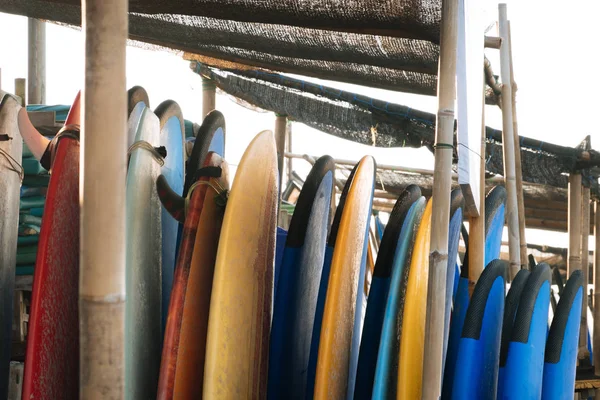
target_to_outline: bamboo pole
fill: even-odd
[[[597,349],[593,353],[594,360],[593,361],[596,376],[600,376],[600,350],[600,202],[596,201],[595,204],[594,216],[595,222],[595,229],[594,234],[595,238],[594,259],[594,269],[593,273],[594,289],[594,295],[593,324],[594,328],[593,333],[593,349]],[[600,396],[600,390],[596,390],[596,396]]]
[[[202,77],[202,91],[203,95],[202,100],[202,112],[204,117],[210,112],[216,108],[216,86],[214,82],[208,78]]]
[[[451,172],[453,152],[454,120],[454,108],[456,92],[456,68],[458,27],[458,0],[442,0],[442,17],[440,41],[440,52],[438,68],[438,109],[436,131],[434,182],[432,198],[431,234],[428,279],[426,323],[424,347],[422,386],[422,398],[426,400],[438,400],[441,394],[443,344],[444,340],[445,300],[448,255],[448,232],[450,208]]]
[[[503,145],[505,186],[507,194],[506,211],[509,241],[510,267],[510,279],[512,280],[521,267],[520,253],[519,220],[517,197],[517,191],[515,173],[515,150],[512,113],[513,108],[512,103],[509,44],[508,37],[508,33],[507,8],[505,3],[499,4],[499,19],[500,35],[502,42],[500,52],[502,89]]]
[[[292,127],[291,123],[288,123],[287,127],[286,138],[286,154],[292,153]],[[291,181],[292,177],[293,166],[293,162],[292,158],[287,157],[286,162],[287,182]]]
[[[479,189],[480,205],[479,216],[469,218],[469,246],[468,269],[469,293],[472,294],[474,287],[483,271],[485,258],[485,159],[484,157],[486,145],[485,136],[485,100],[482,104],[482,128],[480,154],[481,155],[480,168],[480,185]],[[482,94],[485,99],[485,85],[482,85],[483,89]]]
[[[528,257],[527,253],[526,226],[522,173],[521,150],[519,140],[516,105],[516,99],[517,85],[514,78],[512,52],[512,39],[510,25],[510,21],[508,21],[508,42],[510,66],[512,101],[512,106],[513,128],[515,151],[514,149],[515,158],[516,188],[518,212],[519,231],[520,243],[520,254],[521,268],[527,268],[527,263]]]
[[[581,252],[583,283],[582,310],[580,322],[579,349],[579,360],[589,360],[589,351],[587,347],[588,328],[587,323],[588,295],[589,271],[589,240],[590,208],[590,187],[583,187],[582,192],[582,199],[581,206],[582,210],[581,235]]]
[[[280,115],[276,114],[275,125],[275,129],[274,129],[276,144],[279,175],[279,198],[281,198],[282,189],[284,160],[287,119],[286,115]]]
[[[126,43],[128,32],[128,0],[82,0],[82,25],[85,36],[85,77],[83,111],[82,159],[80,172],[81,240],[80,299],[79,303],[80,327],[80,399],[116,399],[124,397],[124,367],[123,362],[124,344],[125,278],[125,194],[127,134],[126,73]]]
[[[28,98],[29,104],[45,104],[45,95],[46,85],[45,81],[46,73],[46,30],[45,23],[39,19],[28,18]]]
[[[0,68],[0,90],[2,90],[2,81],[1,76],[2,78],[1,70]]]
[[[573,271],[581,269],[581,212],[582,210],[581,205],[582,193],[581,189],[582,185],[581,175],[577,173],[569,175],[569,183],[568,188],[569,192],[568,201],[568,222],[569,246],[567,268],[567,275],[570,276]]]
[[[26,79],[24,78],[16,78],[15,81],[15,95],[21,98],[21,106],[25,108],[26,102]]]

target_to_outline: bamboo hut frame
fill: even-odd
[[[46,93],[46,84],[45,80],[46,72],[46,23],[38,19],[28,18],[28,102],[31,104],[45,104]]]
[[[212,80],[202,77],[202,113],[203,117],[216,108],[216,86]]]
[[[83,93],[83,132],[81,142],[82,154],[80,168],[81,239],[79,301],[80,333],[80,398],[91,399],[123,398],[124,394],[125,254],[125,194],[127,133],[126,64],[126,43],[128,31],[128,0],[82,0],[83,31],[85,35],[85,83]]]
[[[438,108],[436,130],[434,173],[434,183],[432,197],[431,231],[425,330],[422,385],[422,398],[426,400],[438,400],[441,394],[443,355],[446,281],[448,257],[448,222],[450,218],[450,194],[452,179],[450,171],[452,167],[454,126],[454,107],[456,92],[456,69],[458,30],[458,0],[443,0],[438,71]]]
[[[582,310],[580,324],[579,347],[579,352],[580,360],[589,360],[589,351],[587,345],[588,332],[587,319],[588,295],[589,271],[589,240],[590,206],[590,188],[584,186],[582,189],[582,201],[581,205],[582,211],[581,215],[582,219],[581,226],[581,260],[583,283]]]
[[[521,267],[520,252],[519,220],[518,211],[517,192],[515,172],[515,150],[513,126],[513,114],[510,65],[509,36],[506,4],[503,3],[498,5],[499,13],[499,23],[500,35],[502,42],[500,53],[502,88],[502,110],[503,128],[502,132],[503,140],[504,167],[505,185],[507,194],[506,207],[506,214],[508,229],[510,259],[510,279],[512,280]]]
[[[595,226],[594,235],[595,239],[594,258],[593,272],[594,294],[594,300],[593,315],[594,319],[593,342],[593,349],[600,349],[600,202],[595,200],[595,208],[594,212]],[[600,376],[600,351],[593,351],[593,362],[595,374],[596,376]],[[596,395],[600,395],[597,390]]]
[[[581,269],[581,220],[582,180],[581,174],[577,173],[569,175],[568,222],[569,244],[569,254],[567,268],[567,273],[569,277],[573,271]]]

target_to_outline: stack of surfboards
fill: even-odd
[[[287,230],[277,228],[279,197],[276,146],[272,132],[264,131],[255,136],[241,159],[232,186],[225,154],[225,119],[217,110],[210,112],[186,145],[184,120],[177,102],[165,101],[152,111],[147,93],[138,86],[129,91],[128,166],[126,188],[126,267],[125,392],[128,399],[240,399],[307,399],[421,398],[422,372],[432,206],[413,184],[400,193],[385,229],[372,215],[376,170],[375,160],[367,155],[352,169],[334,214],[330,214],[336,167],[330,156],[319,157],[304,182]],[[574,272],[564,289],[548,332],[550,268],[544,263],[518,273],[506,295],[507,265],[499,258],[506,193],[499,185],[486,198],[486,268],[470,295],[466,260],[459,261],[458,249],[463,218],[463,199],[460,190],[452,191],[449,231],[445,325],[443,398],[562,398],[573,391],[582,290],[581,273]],[[24,398],[77,399],[79,366],[77,294],[79,243],[79,143],[75,134],[57,141],[39,237],[24,383]],[[79,123],[79,101],[77,97],[65,124]]]

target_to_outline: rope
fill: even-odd
[[[164,157],[160,154],[158,150],[147,141],[140,140],[133,143],[129,148],[127,153],[130,158],[132,152],[137,149],[143,149],[149,151],[155,160],[161,167],[164,166]]]
[[[18,173],[21,183],[23,182],[24,176],[24,169],[22,165],[6,151],[0,148],[0,154],[2,154],[6,159],[8,161],[9,165],[8,169],[17,173]]]
[[[227,199],[227,190],[220,185],[219,182],[212,183],[209,181],[199,180],[192,184],[185,199],[185,212],[186,216],[189,208],[189,204],[193,192],[198,186],[202,185],[206,185],[213,189],[217,195],[216,202],[217,200],[217,205],[221,206],[225,206]]]

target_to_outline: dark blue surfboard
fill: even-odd
[[[357,167],[356,165],[352,170],[342,191],[329,234],[325,250],[323,265],[319,286],[316,305],[314,322],[312,331],[307,374],[307,385],[305,393],[308,400],[313,398],[319,347],[321,329],[331,265],[335,244],[344,207],[347,195],[355,174]]]
[[[402,267],[395,264],[394,260],[398,243],[403,240],[408,241],[400,236],[405,221],[411,207],[421,196],[421,190],[415,185],[409,185],[400,195],[392,211],[387,225],[384,231],[375,266],[367,303],[359,355],[354,397],[358,399],[370,398],[372,392],[382,328],[392,273],[394,267]]]
[[[284,229],[280,227],[277,227],[276,242],[275,258],[274,279],[274,296],[276,296],[280,273],[281,268],[283,260],[283,256],[285,251],[285,246],[288,232]]]
[[[502,328],[498,377],[498,394],[497,398],[502,400],[504,391],[504,377],[505,369],[508,353],[509,344],[512,334],[515,319],[522,294],[530,275],[530,270],[521,269],[517,274],[511,283],[511,285],[506,297]]]
[[[395,249],[387,299],[377,355],[377,360],[372,393],[374,398],[379,399],[396,398],[396,384],[398,372],[400,337],[402,330],[402,317],[404,306],[404,296],[414,243],[426,205],[426,197],[420,197],[413,203],[404,219]]]
[[[457,188],[451,192],[451,203],[448,242],[448,261],[447,265],[446,294],[446,305],[444,321],[443,365],[442,366],[442,374],[444,369],[447,349],[450,325],[450,321],[454,292],[456,268],[456,263],[458,252],[459,242],[463,220],[463,214],[464,200],[461,189]]]
[[[468,308],[458,349],[457,364],[460,368],[460,373],[455,374],[453,388],[452,399],[464,399],[468,398],[485,399],[495,399],[497,388],[498,367],[500,350],[502,323],[504,313],[505,287],[508,263],[500,260],[494,260],[485,268],[476,285]]]
[[[574,394],[580,322],[583,292],[583,276],[581,270],[575,270],[571,275],[564,288],[563,293],[557,306],[547,339],[545,351],[542,390],[542,398],[548,400],[572,398]]]
[[[443,399],[449,399],[452,395],[457,366],[456,359],[464,322],[470,299],[469,293],[468,266],[469,247],[467,242],[466,251],[455,295],[448,337],[448,342],[445,360],[442,393]],[[489,264],[493,260],[499,258],[500,252],[502,232],[504,225],[504,210],[506,198],[506,192],[503,186],[496,186],[487,194],[485,202],[485,249],[484,266]]]
[[[550,266],[540,262],[530,274],[520,299],[509,344],[503,380],[503,398],[512,399],[537,399],[541,397],[545,347],[548,330],[548,316],[551,276]]]
[[[275,298],[270,344],[269,362],[268,399],[304,398],[307,384],[307,371],[309,354],[319,287],[325,254],[331,198],[334,181],[335,163],[331,157],[323,156],[316,161],[304,184],[298,199],[290,225],[283,255]]]
[[[184,164],[184,127],[182,113],[178,104],[170,99],[162,103],[156,108],[155,113],[160,121],[160,145],[165,147],[167,154],[164,160],[164,164],[161,169],[161,173],[165,178],[170,188],[177,194],[181,194],[183,189],[185,169]],[[162,237],[162,248],[161,252],[162,262],[162,327],[164,332],[169,305],[176,259],[179,222],[172,217],[166,209],[162,206],[161,213]]]

